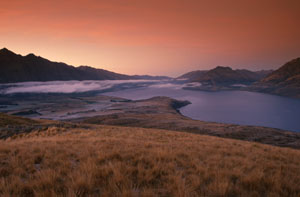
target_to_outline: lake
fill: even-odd
[[[167,84],[163,84],[161,85],[151,85],[147,87],[134,89],[129,89],[120,91],[104,93],[105,95],[122,97],[129,99],[144,99],[156,96],[166,96],[181,100],[187,100],[193,103],[180,109],[180,112],[184,115],[193,119],[207,121],[226,123],[231,123],[245,125],[250,125],[270,127],[294,131],[300,131],[300,100],[284,97],[260,93],[241,91],[230,91],[210,92],[186,90],[177,85]]]
[[[108,80],[104,81],[65,81],[43,82],[28,82],[9,84],[0,84],[0,97],[9,101],[11,95],[20,94],[20,99],[25,94],[41,94],[56,93],[69,95],[70,94],[76,94],[87,93],[95,95],[103,94],[104,95],[121,97],[134,100],[150,98],[156,96],[166,96],[180,100],[187,100],[193,103],[180,109],[182,114],[193,119],[216,122],[246,125],[264,126],[294,131],[300,131],[300,99],[295,99],[267,94],[243,91],[227,91],[211,92],[186,90],[182,87],[198,86],[200,84],[194,83],[187,83],[176,81],[137,80],[115,80],[111,81]],[[44,103],[42,108],[47,110],[44,118],[57,117],[72,118],[71,113],[61,114],[55,114],[48,104]],[[0,107],[0,111],[4,111],[18,107],[29,109],[34,108],[36,104],[27,102],[17,106],[12,105],[8,108],[5,106]],[[97,103],[84,106],[77,106],[87,111],[101,110],[101,105]],[[62,106],[67,108],[67,104]],[[93,115],[92,113],[87,115]],[[86,113],[81,114],[86,115]]]

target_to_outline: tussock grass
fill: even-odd
[[[51,128],[44,132],[33,132],[16,136],[0,142],[0,196],[7,196],[141,196],[300,196],[300,150],[276,147],[255,143],[193,134],[162,130],[105,126],[100,126],[95,130]]]

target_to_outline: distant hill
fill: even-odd
[[[300,98],[300,58],[296,58],[296,59],[290,61],[285,64],[258,82],[252,85],[251,88],[253,90],[268,93],[276,94],[280,95],[285,96]]]
[[[131,79],[132,77],[128,75],[120,74],[109,71],[102,69],[97,69],[92,67],[86,66],[81,66],[77,68],[78,70],[82,71],[88,75],[88,79],[97,80],[101,79],[112,80],[116,80],[116,79],[120,80],[124,80]]]
[[[220,86],[224,85],[241,84],[250,84],[261,79],[269,73],[272,71],[261,71],[255,72],[243,69],[234,70],[229,67],[225,67],[219,66],[209,71],[195,71],[187,73],[179,77],[179,79],[182,78],[186,78],[194,82],[199,82],[203,84],[204,85],[213,85]]]
[[[150,80],[161,80],[170,79],[170,77],[164,76],[159,76],[141,75],[128,75],[120,74],[112,72],[102,69],[97,69],[92,67],[86,66],[79,66],[78,69],[87,73],[93,78],[98,79],[100,75],[101,76],[104,76],[105,74],[105,78],[108,80],[116,80],[114,79],[123,80],[135,79],[137,80],[141,79]]]
[[[57,62],[53,62],[41,57],[31,54],[24,56],[19,55],[5,48],[0,50],[0,83],[11,83],[15,82],[36,81],[45,81],[68,80],[116,80],[139,79],[157,79],[153,76],[133,76],[115,73],[113,72],[101,69],[98,69],[86,66],[75,67],[64,63]]]
[[[140,79],[153,80],[167,80],[172,79],[171,77],[163,76],[158,76],[142,75],[134,75],[130,77],[133,79],[138,79],[136,80]]]
[[[202,76],[199,77],[194,80],[203,83],[201,84],[218,85],[226,85],[238,83],[250,83],[255,81],[255,79],[245,71],[244,70],[241,72],[234,70],[233,70],[229,67],[223,67],[219,66],[209,71]]]
[[[197,71],[192,71],[184,74],[176,78],[179,79],[187,79],[193,81],[197,78],[202,77],[205,73],[209,72],[206,70],[195,70]]]

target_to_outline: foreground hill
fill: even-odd
[[[273,72],[258,82],[254,84],[251,88],[252,90],[269,93],[276,94],[284,96],[288,96],[293,97],[300,98],[300,58],[297,58],[285,64],[277,70]]]
[[[49,128],[53,127],[61,129],[65,129],[84,128],[89,128],[88,126],[81,124],[77,124],[65,122],[56,121],[48,120],[42,119],[44,120],[38,120],[20,117],[18,116],[11,116],[6,114],[0,113],[0,139],[6,139],[16,135],[20,135],[27,134],[33,131],[43,131],[48,129]]]
[[[85,128],[61,128],[53,126],[43,130],[38,129],[26,134],[17,135],[0,142],[0,196],[7,196],[142,196],[300,196],[300,151],[287,148],[281,148],[250,142],[200,135],[155,129],[149,129],[108,126],[89,126]]]
[[[85,66],[81,66],[77,68],[73,66],[68,65],[64,63],[53,62],[41,57],[31,54],[24,56],[18,55],[4,48],[0,50],[0,83],[8,83],[30,81],[45,81],[68,80],[116,80],[139,79],[154,79],[162,77],[148,76],[132,76],[120,74],[101,69],[96,69],[91,67]]]
[[[185,74],[177,78],[181,79],[186,78],[191,81],[195,82],[199,82],[203,85],[222,86],[226,86],[236,84],[250,84],[261,79],[269,73],[271,71],[259,71],[255,72],[244,69],[240,69],[234,70],[229,67],[225,67],[219,66],[215,68],[208,71],[193,71]]]

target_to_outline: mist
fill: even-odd
[[[160,83],[160,81],[154,80],[112,80],[94,81],[61,81],[39,82],[23,82],[19,83],[1,84],[0,87],[0,94],[4,94],[27,93],[77,93],[93,91],[102,91],[111,89],[116,88],[122,88],[126,89],[129,88],[144,87],[153,84]]]

